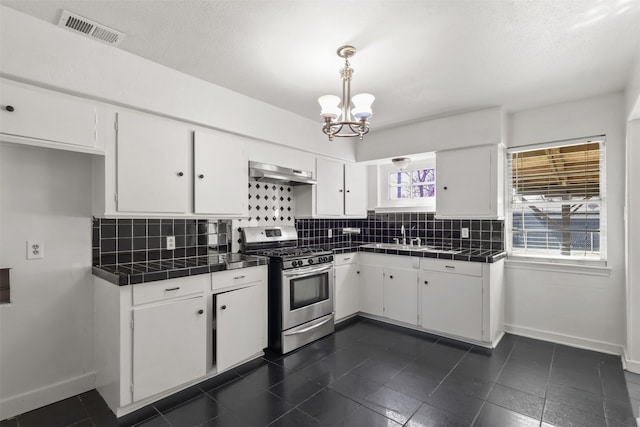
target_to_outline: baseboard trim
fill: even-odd
[[[631,359],[628,353],[626,348],[624,349],[623,360],[623,364],[625,369],[631,372],[638,374],[640,374],[640,361],[635,361]]]
[[[561,344],[573,347],[596,351],[609,354],[618,355],[623,355],[623,348],[621,345],[583,338],[575,336],[546,331],[538,329],[506,324],[503,327],[506,332],[527,337]]]
[[[9,397],[0,401],[0,420],[10,418],[24,413],[59,401],[85,392],[95,388],[95,372],[90,373],[63,381],[21,394]]]

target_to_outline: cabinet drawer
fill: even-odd
[[[334,255],[334,265],[337,266],[343,265],[352,264],[357,262],[357,256],[358,254],[354,252],[355,253],[348,253],[338,254]]]
[[[266,282],[267,276],[267,266],[258,266],[256,267],[228,270],[214,273],[210,276],[212,277],[211,288],[213,291],[265,280]]]
[[[177,279],[173,279],[156,282],[138,284],[132,286],[133,294],[133,304],[136,305],[166,300],[179,297],[201,293],[207,288],[210,278],[210,274],[201,275]]]
[[[482,276],[482,263],[461,261],[439,260],[424,258],[421,261],[421,269],[426,270],[467,275],[476,276]]]

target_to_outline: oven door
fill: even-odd
[[[283,271],[282,290],[282,309],[283,331],[334,312],[333,289],[333,264],[324,264],[319,266],[297,268]]]

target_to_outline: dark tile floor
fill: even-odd
[[[98,394],[92,391],[2,422],[1,427],[113,426],[176,427],[205,426],[346,426],[351,427],[400,426],[489,426],[493,427],[542,426],[618,427],[635,425],[630,399],[619,357],[564,346],[506,334],[498,347],[493,351],[367,320],[358,319],[334,334],[286,356],[270,354],[163,400],[118,420],[111,414]],[[626,375],[633,381],[637,377]]]

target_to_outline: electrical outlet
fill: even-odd
[[[330,238],[332,238],[332,229],[328,229],[328,233],[327,237]]]
[[[27,240],[27,259],[44,259],[44,242],[40,240]]]
[[[462,228],[461,229],[461,237],[464,238],[469,238],[469,228],[464,227]]]
[[[166,236],[166,246],[167,250],[175,250],[175,236]]]

